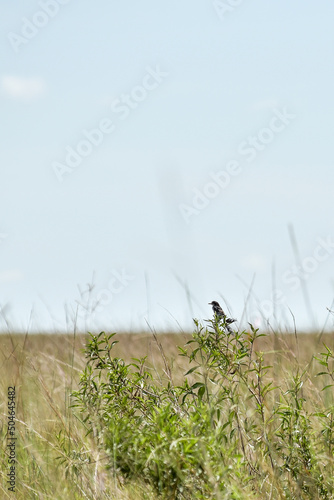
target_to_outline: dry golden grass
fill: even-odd
[[[132,499],[145,498],[145,493],[139,484],[123,490],[105,470],[103,457],[91,438],[87,436],[85,426],[77,420],[70,407],[70,393],[77,388],[85,362],[83,350],[87,336],[82,334],[71,335],[63,334],[4,334],[0,336],[1,396],[1,441],[2,447],[1,462],[1,498],[14,498],[13,493],[9,492],[6,484],[8,468],[6,452],[7,434],[7,390],[9,386],[16,386],[16,433],[17,439],[16,498],[62,499],[67,498],[107,498]],[[325,333],[319,340],[319,334],[296,334],[268,335],[257,340],[256,350],[270,352],[270,361],[276,368],[277,377],[310,363],[313,355],[323,351],[323,342],[334,350],[334,334]],[[128,360],[148,356],[147,365],[160,372],[164,369],[161,352],[151,333],[119,334],[114,338],[120,342],[114,348],[113,355]],[[173,376],[177,378],[182,376],[189,366],[184,364],[184,358],[178,356],[178,345],[183,346],[190,339],[191,335],[169,333],[158,335],[164,353],[173,369]],[[92,463],[84,462],[88,452],[95,458]],[[78,475],[66,474],[70,464],[72,472],[77,467]],[[154,498],[146,491],[146,498]]]

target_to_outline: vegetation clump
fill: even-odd
[[[180,382],[174,382],[175,377],[157,335],[153,334],[159,347],[163,362],[162,374],[148,366],[146,357],[133,359],[130,363],[119,357],[113,357],[116,333],[91,335],[85,349],[86,363],[78,389],[74,394],[74,407],[98,446],[106,455],[108,471],[119,485],[138,483],[144,485],[154,498],[183,499],[290,499],[332,499],[334,490],[333,467],[334,432],[332,386],[334,378],[334,355],[329,347],[324,346],[324,352],[302,368],[297,359],[289,371],[278,363],[274,353],[257,351],[258,338],[264,335],[250,325],[250,331],[235,332],[232,336],[217,316],[205,326],[195,320],[195,330],[190,341],[178,351],[187,366]],[[315,363],[321,370],[314,370]]]

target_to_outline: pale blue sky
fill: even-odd
[[[296,276],[295,261],[287,226],[292,223],[297,238],[302,268],[316,323],[323,327],[334,296],[333,157],[333,101],[334,3],[330,0],[316,4],[308,0],[271,2],[263,0],[233,1],[190,0],[162,2],[63,0],[18,1],[13,5],[1,0],[1,41],[0,50],[1,154],[0,281],[1,329],[7,320],[13,328],[71,329],[77,302],[86,301],[85,284],[95,282],[88,313],[79,305],[79,328],[140,329],[148,324],[159,329],[191,328],[191,317],[210,318],[209,301],[226,299],[234,316],[241,319],[250,285],[254,276],[253,295],[243,319],[259,323],[264,316],[275,326],[274,310],[282,327],[291,324],[290,307],[300,328],[310,327],[312,315],[306,309],[301,282]],[[191,293],[191,308],[187,299],[186,286]],[[272,300],[273,285],[277,289],[276,300]],[[101,303],[95,311],[90,310],[97,300]]]

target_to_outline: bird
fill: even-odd
[[[228,318],[218,302],[217,301],[213,301],[208,304],[212,306],[212,309],[214,313],[214,314],[218,319],[222,319],[227,330],[229,334],[233,333],[233,331],[229,325],[235,322],[236,320],[237,319]]]

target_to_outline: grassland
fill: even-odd
[[[192,338],[191,334],[164,334],[155,339],[151,333],[135,334],[120,334],[111,339],[120,341],[112,348],[112,358],[124,359],[126,367],[135,358],[147,357],[143,363],[137,362],[139,376],[134,383],[128,368],[125,374],[128,386],[126,406],[116,412],[110,397],[107,401],[101,376],[93,404],[92,395],[81,394],[81,408],[73,407],[73,392],[82,389],[79,383],[87,362],[83,350],[90,337],[80,334],[6,334],[0,336],[1,354],[1,498],[31,499],[134,499],[175,498],[273,498],[333,498],[333,455],[334,437],[332,388],[322,389],[332,383],[333,357],[321,357],[322,363],[314,359],[317,353],[334,351],[333,334],[274,334],[250,340],[251,353],[240,347],[225,339],[224,366],[219,365],[219,351],[212,355],[212,344],[203,344],[199,352],[208,354],[204,365],[185,379],[184,374],[198,363],[195,356],[191,359],[180,355],[177,346],[183,347]],[[137,448],[138,474],[128,464],[117,467],[111,459],[110,435],[104,433],[103,424],[111,434],[111,427],[128,419],[129,425],[142,425],[145,419],[152,421],[152,398],[161,397],[166,409],[175,414],[175,427],[167,427],[172,435],[176,430],[185,436],[189,430],[196,446],[202,446],[195,427],[187,427],[197,413],[205,421],[209,407],[211,416],[207,428],[201,432],[217,439],[217,429],[226,429],[221,446],[229,455],[218,475],[214,470],[219,447],[214,444],[206,450],[208,467],[198,466],[192,451],[191,462],[180,462],[180,474],[173,489],[151,481],[147,467],[140,468],[141,456]],[[16,438],[16,480],[15,493],[8,491],[7,474],[9,470],[7,442],[8,418],[8,387],[15,386]],[[111,370],[111,364],[104,360],[94,365],[95,373]],[[100,405],[104,420],[97,423],[92,417],[94,404]],[[137,400],[143,409],[140,415],[135,411],[130,414],[125,411]],[[118,444],[122,453],[122,443],[131,438],[125,428]],[[181,399],[186,395],[184,406],[178,402],[173,406],[168,398]],[[181,481],[187,471],[190,479],[198,474],[193,490],[188,477]],[[203,376],[211,380],[207,385],[195,385]],[[134,434],[144,435],[144,427],[133,428]],[[222,387],[227,397],[217,400],[217,395]],[[93,382],[92,374],[86,374],[87,387]],[[139,398],[132,388],[141,386],[142,393]],[[219,372],[221,376],[213,381],[211,371]],[[151,374],[149,383],[142,373]],[[201,485],[210,482],[207,492]],[[149,401],[144,394],[151,394],[155,393]],[[262,371],[256,372],[262,359]],[[166,429],[165,439],[167,443],[170,437]],[[327,373],[322,376],[315,376],[322,371]],[[217,388],[208,390],[211,383]],[[247,369],[243,368],[246,355]],[[208,334],[206,342],[213,341]],[[275,449],[269,444],[275,440]]]

